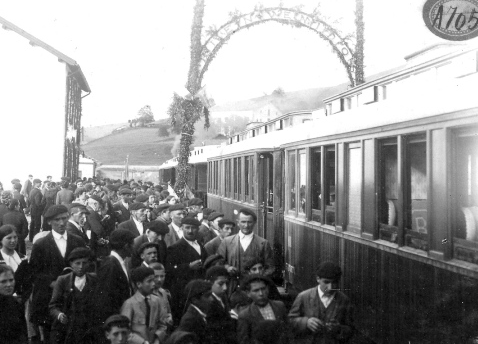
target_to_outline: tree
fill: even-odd
[[[161,137],[168,137],[170,134],[168,130],[168,126],[164,124],[160,124],[158,128],[158,136]]]
[[[282,97],[285,96],[285,91],[280,87],[276,88],[272,93],[273,95]]]
[[[148,105],[146,105],[139,110],[137,116],[137,122],[143,127],[148,123],[154,122],[154,116],[152,112],[151,107]]]

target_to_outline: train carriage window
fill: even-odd
[[[325,223],[329,225],[335,226],[335,169],[336,159],[335,150],[335,146],[327,146],[325,150],[325,187],[324,191],[325,203],[326,208],[325,211]]]
[[[405,178],[404,201],[405,216],[404,220],[405,234],[405,244],[411,247],[427,251],[428,247],[427,212],[427,175],[426,164],[427,160],[426,147],[426,139],[425,135],[421,135],[407,138],[406,153]]]
[[[238,187],[238,165],[237,158],[234,158],[233,161],[233,167],[234,185],[234,194],[233,198],[237,199]]]
[[[347,226],[347,230],[358,233],[361,233],[362,211],[362,160],[361,143],[348,143],[347,160]]]
[[[230,178],[229,159],[226,159],[225,162],[225,184],[224,189],[225,193],[225,197],[229,197],[229,188],[230,188],[229,184]]]
[[[398,156],[397,139],[382,140],[379,145],[379,208],[378,213],[379,221],[379,239],[386,240],[392,242],[397,243],[398,233],[397,221],[398,199]]]
[[[218,172],[219,168],[218,170],[219,161],[215,161],[215,165],[214,182],[214,190],[215,194],[219,194],[218,189],[219,174]]]
[[[301,150],[300,152],[299,150],[299,167],[298,165],[299,171],[298,175],[299,179],[299,198],[298,202],[299,206],[299,213],[305,214],[306,210],[306,176],[307,168],[306,155],[305,150]]]
[[[477,131],[471,133],[461,134],[456,136],[454,151],[455,157],[454,172],[455,190],[454,221],[452,222],[454,227],[454,254],[455,258],[473,263],[478,265],[478,140]]]
[[[238,168],[237,172],[238,186],[238,200],[242,200],[242,158],[238,158]]]
[[[289,189],[289,209],[295,211],[296,209],[296,180],[295,176],[296,170],[296,155],[295,151],[293,151],[288,153],[288,167]]]
[[[245,158],[245,166],[244,185],[244,190],[245,200],[248,201],[249,201],[249,197],[250,177],[250,158],[251,157],[247,156]]]
[[[312,167],[312,171],[311,169],[312,177],[312,220],[317,222],[322,223],[322,187],[322,161],[321,159],[322,155],[321,148],[317,148],[312,151],[312,161],[311,159]]]
[[[250,197],[252,202],[254,202],[255,188],[255,177],[254,160],[254,156],[251,156],[250,159],[250,169],[251,173],[250,176],[251,192]]]

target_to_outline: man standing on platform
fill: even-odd
[[[183,231],[181,228],[182,224],[181,223],[185,216],[185,208],[183,204],[174,204],[169,207],[169,211],[170,217],[172,221],[169,225],[169,233],[165,235],[164,239],[168,247],[180,240],[183,236]]]
[[[269,242],[265,239],[253,233],[257,220],[256,214],[250,210],[242,208],[239,212],[237,221],[239,229],[239,233],[225,238],[220,245],[216,253],[226,258],[226,262],[225,267],[231,275],[244,273],[246,264],[253,259],[259,258],[265,263],[266,267],[265,275],[270,275],[274,272],[275,268],[273,257],[273,251]]]
[[[35,235],[40,231],[41,225],[41,218],[44,206],[42,203],[42,199],[43,197],[40,189],[41,185],[41,179],[33,179],[33,186],[28,198],[30,203],[31,220],[30,227],[29,237],[29,241],[32,242]]]
[[[118,191],[118,195],[120,196],[120,201],[114,204],[114,211],[115,211],[117,215],[116,216],[117,222],[120,223],[124,222],[130,219],[130,213],[129,206],[131,202],[132,196],[132,190],[128,188],[123,188]]]

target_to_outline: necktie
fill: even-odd
[[[150,314],[151,310],[150,305],[148,299],[148,297],[145,297],[146,312],[146,316],[145,323],[146,321],[146,326],[149,327],[150,323]]]

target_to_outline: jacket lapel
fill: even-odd
[[[62,256],[60,251],[56,243],[52,233],[51,232],[47,235],[47,239],[53,255],[57,256],[57,260],[61,261],[63,260],[64,262],[64,257]],[[70,239],[69,235],[67,241],[67,246],[66,248],[67,250],[65,254],[65,258],[68,254],[68,240]]]

